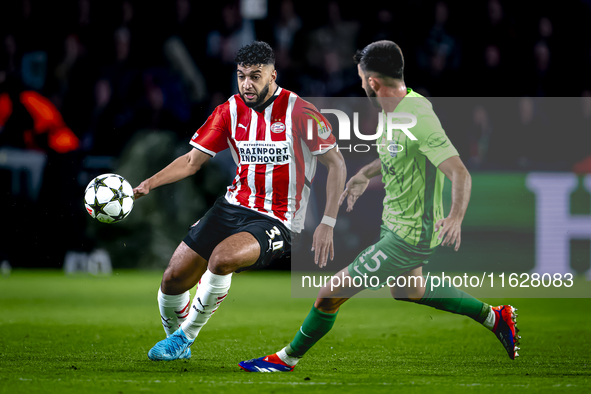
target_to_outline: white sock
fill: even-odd
[[[491,306],[487,317],[483,323],[482,323],[484,326],[485,327],[492,331],[494,327],[496,318],[496,315],[492,308]]]
[[[189,291],[178,295],[167,295],[163,293],[159,287],[158,296],[158,301],[162,324],[167,336],[169,336],[176,331],[189,315],[190,297]]]
[[[216,275],[207,270],[202,277],[195,296],[193,302],[188,318],[182,323],[182,328],[187,338],[192,341],[197,337],[201,329],[217,309],[219,305],[226,297],[231,284],[231,280],[232,274],[224,275]]]
[[[275,354],[286,364],[292,367],[296,365],[300,360],[302,358],[294,357],[287,355],[285,348],[284,348]]]

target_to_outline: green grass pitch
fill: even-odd
[[[289,272],[251,272],[235,275],[229,295],[192,346],[193,359],[170,362],[153,362],[147,359],[148,349],[164,336],[157,309],[156,296],[161,272],[116,272],[112,277],[102,278],[84,276],[68,277],[57,271],[29,271],[15,270],[10,277],[0,277],[0,393],[74,393],[91,392],[120,393],[143,392],[179,393],[246,393],[419,392],[590,392],[591,299],[521,299],[489,300],[493,304],[510,303],[519,308],[518,322],[523,339],[519,359],[511,361],[494,335],[468,318],[417,305],[385,299],[353,299],[343,307],[332,331],[309,352],[293,373],[258,374],[242,372],[237,365],[239,361],[272,353],[290,341],[312,305],[312,299],[290,299]]]

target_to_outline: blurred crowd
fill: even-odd
[[[355,51],[376,40],[389,39],[399,43],[405,56],[405,78],[407,85],[427,97],[522,97],[511,110],[506,124],[486,99],[469,101],[463,121],[448,128],[443,115],[442,122],[465,162],[472,170],[572,170],[591,172],[591,160],[586,162],[591,116],[591,10],[591,0],[564,0],[559,6],[527,0],[516,2],[493,0],[475,2],[451,1],[378,1],[350,2],[299,0],[254,0],[203,2],[195,0],[150,1],[128,0],[14,0],[0,3],[0,167],[13,171],[7,175],[0,171],[0,180],[11,205],[19,192],[36,201],[40,186],[9,166],[17,157],[8,146],[26,153],[17,156],[28,164],[29,178],[46,177],[53,188],[85,185],[92,174],[112,170],[116,160],[139,130],[168,130],[184,145],[215,107],[237,92],[234,58],[237,49],[257,39],[269,42],[275,51],[279,85],[306,97],[356,97],[364,95],[352,58]],[[567,112],[585,127],[574,130],[558,122],[547,122],[548,111],[554,110],[532,97],[576,97]],[[79,205],[80,195],[77,190],[56,202],[45,198],[45,204]],[[79,218],[70,219],[74,228],[84,227]],[[47,209],[35,212],[47,215]]]
[[[50,100],[80,140],[79,149],[92,154],[117,156],[133,132],[145,128],[173,130],[184,138],[200,125],[211,110],[236,91],[233,59],[238,48],[256,39],[268,41],[276,51],[279,83],[303,96],[357,96],[362,94],[352,56],[356,49],[378,39],[392,39],[401,46],[406,56],[406,84],[426,96],[441,97],[589,96],[591,91],[591,35],[586,34],[586,27],[591,25],[591,1],[564,1],[560,7],[545,6],[533,1],[512,2],[496,0],[477,2],[443,1],[399,1],[391,5],[371,0],[363,3],[303,0],[257,1],[222,1],[210,3],[205,8],[199,1],[187,0],[145,2],[126,0],[81,0],[59,1],[20,0],[0,4],[0,84],[12,75],[18,75],[27,89],[34,90]]]

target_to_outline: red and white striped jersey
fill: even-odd
[[[317,160],[315,155],[323,154],[336,146],[336,140],[332,134],[330,124],[313,105],[288,90],[278,88],[275,94],[275,99],[261,113],[248,107],[237,93],[223,104],[218,106],[202,127],[197,130],[190,142],[192,146],[212,156],[229,147],[237,166],[236,177],[224,196],[229,203],[251,209],[279,220],[291,231],[300,232],[303,228],[307,203],[310,192],[310,185],[316,170]]]

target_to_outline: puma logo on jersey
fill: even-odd
[[[241,127],[245,129],[246,131],[247,129],[247,127],[243,125],[240,123],[239,122],[238,127]]]

